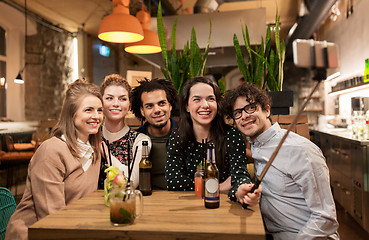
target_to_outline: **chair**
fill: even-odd
[[[58,120],[53,119],[50,119],[46,120],[41,120],[40,122],[39,131],[48,131],[50,133],[52,129],[58,122]]]
[[[38,131],[32,134],[32,138],[31,143],[35,146],[35,150],[46,140],[50,137],[50,133],[47,131]]]
[[[8,223],[11,216],[14,212],[16,208],[16,203],[14,198],[11,192],[6,188],[0,187],[0,214],[1,218],[0,225],[0,239],[5,239],[5,234]]]
[[[301,115],[300,116],[296,123],[295,127],[291,129],[291,131],[297,133],[297,134],[306,138],[310,140],[310,136],[308,123],[308,119],[307,115],[303,115],[305,114]],[[286,129],[289,127],[296,115],[275,115],[271,116],[273,124],[274,122],[278,122],[281,128]]]
[[[9,152],[26,151],[34,151],[36,146],[31,143],[14,143],[12,136],[8,135],[5,135],[5,139],[6,145],[8,149]]]

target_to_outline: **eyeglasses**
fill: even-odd
[[[248,114],[250,114],[254,113],[257,109],[257,107],[255,103],[250,103],[252,104],[249,104],[242,108],[234,110],[233,113],[233,117],[234,119],[238,119],[241,118],[242,114],[243,110],[244,111]]]

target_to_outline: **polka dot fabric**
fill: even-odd
[[[167,158],[165,169],[165,173],[168,190],[175,191],[194,191],[194,175],[198,166],[201,161],[201,151],[203,148],[203,143],[193,142],[187,144],[187,149],[181,149],[179,137],[177,130],[174,130],[171,134],[168,141]],[[226,142],[226,157],[223,169],[219,169],[220,177],[220,184],[230,176],[231,176],[232,189],[229,191],[228,195],[231,200],[236,201],[235,193],[239,185],[245,183],[251,183],[251,178],[247,170],[246,146],[241,133],[237,129],[228,126],[225,138]]]

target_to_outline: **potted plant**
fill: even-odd
[[[270,25],[268,25],[265,40],[261,36],[261,42],[260,46],[251,47],[248,29],[246,25],[242,29],[243,37],[245,45],[249,58],[248,63],[245,63],[243,54],[236,34],[234,34],[233,40],[236,53],[237,64],[240,71],[246,81],[257,85],[268,92],[269,95],[272,99],[272,114],[289,114],[289,107],[293,105],[293,91],[284,91],[283,94],[279,93],[282,89],[283,81],[283,67],[285,59],[285,55],[286,47],[284,41],[280,39],[279,32],[279,18],[277,10],[276,16],[274,37],[275,39],[275,47],[272,44]]]
[[[166,39],[166,35],[163,23],[162,14],[161,2],[159,2],[158,10],[157,15],[157,26],[160,45],[162,50],[162,54],[164,62],[164,67],[160,69],[164,75],[166,79],[173,81],[174,85],[178,92],[178,94],[181,92],[184,85],[187,80],[193,77],[197,76],[201,76],[204,74],[206,62],[208,55],[211,32],[211,23],[210,18],[210,31],[208,41],[203,56],[197,42],[195,28],[192,28],[190,43],[191,44],[187,43],[182,51],[176,51],[176,28],[178,17],[176,19],[173,25],[172,29],[171,42],[172,44],[171,51],[168,51],[167,46]]]

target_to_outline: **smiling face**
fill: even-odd
[[[101,124],[103,120],[103,116],[102,105],[101,101],[98,97],[91,95],[85,95],[80,98],[80,102],[76,112],[74,116],[74,123],[76,128],[77,134],[79,139],[86,143],[90,134],[96,134],[98,131]]]
[[[172,108],[171,104],[167,100],[166,92],[163,90],[157,90],[149,92],[142,92],[141,99],[143,107],[141,107],[141,113],[149,123],[152,126],[156,128],[161,128],[165,127],[168,123],[170,118],[170,115]]]
[[[235,120],[238,129],[245,135],[250,137],[253,142],[256,138],[258,136],[265,131],[270,127],[271,127],[271,123],[268,117],[270,116],[270,106],[268,105],[266,110],[262,110],[260,104],[256,104],[257,107],[255,112],[249,114],[242,110],[242,116]],[[246,97],[238,97],[235,102],[233,107],[233,111],[244,108],[245,106],[250,104],[246,99]]]
[[[217,103],[213,88],[209,85],[204,83],[197,83],[190,88],[188,102],[186,108],[187,112],[189,112],[194,126],[198,125],[210,127],[212,122],[215,117],[217,113]]]
[[[111,85],[107,87],[106,86],[103,96],[103,109],[106,120],[107,121],[113,122],[118,121],[123,121],[127,113],[130,109],[130,104],[128,92],[124,87],[115,85]]]

